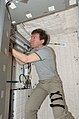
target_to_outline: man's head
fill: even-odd
[[[43,46],[48,44],[49,42],[49,36],[46,32],[45,30],[40,29],[36,29],[32,31],[31,36],[32,34],[31,41],[31,46],[32,48],[36,48],[37,46],[38,49]]]

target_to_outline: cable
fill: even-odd
[[[29,78],[30,71],[27,76],[26,74],[25,76],[24,72],[25,68],[24,70],[24,64],[23,66],[23,73],[19,75],[19,79],[20,83],[23,83],[24,87],[28,89],[29,88],[31,87],[31,82]]]

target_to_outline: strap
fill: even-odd
[[[62,96],[62,94],[60,94],[60,91],[56,91],[58,92],[52,93],[50,95],[50,99],[53,95],[57,94]]]
[[[50,104],[50,107],[61,107],[65,109],[65,106],[64,105],[56,104]]]
[[[63,98],[61,97],[53,99],[51,99],[51,103],[52,102],[56,100],[63,100]]]

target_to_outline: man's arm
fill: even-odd
[[[25,63],[16,58],[15,58],[17,62],[21,65],[24,65]]]
[[[27,63],[35,62],[40,60],[40,58],[36,53],[32,53],[28,55],[22,53],[14,49],[12,49],[12,55],[17,59],[24,63],[24,64]]]

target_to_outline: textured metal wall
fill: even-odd
[[[7,80],[11,80],[11,57],[9,55],[9,51],[8,53],[9,49],[9,45],[10,33],[10,29],[11,23],[9,15],[5,5],[5,0],[1,0],[0,3],[0,108],[1,106],[0,111],[0,119],[8,119],[9,103],[10,86],[11,85],[6,83]]]
[[[4,21],[5,11],[5,2],[4,1],[6,0],[0,0],[0,51],[1,49],[2,38],[3,30]]]
[[[79,20],[79,0],[78,1],[78,22]],[[79,39],[79,21],[78,23],[78,41]]]

